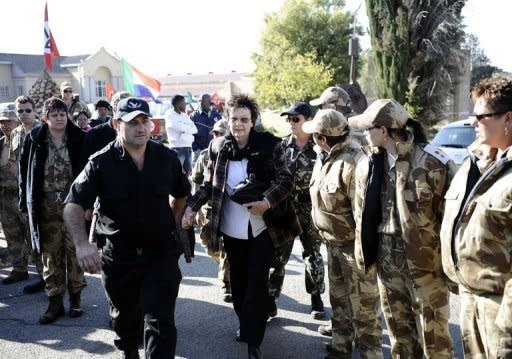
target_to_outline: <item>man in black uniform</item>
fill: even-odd
[[[120,101],[114,124],[118,131],[118,139],[90,158],[83,172],[75,180],[67,197],[64,218],[76,245],[78,262],[85,271],[95,273],[101,270],[104,288],[111,303],[111,313],[114,329],[119,338],[114,343],[124,353],[126,358],[138,358],[137,344],[139,336],[140,320],[144,317],[144,345],[146,358],[174,358],[176,342],[176,330],[174,322],[174,308],[181,278],[176,247],[175,233],[185,204],[185,197],[190,193],[190,185],[182,170],[176,154],[162,145],[149,141],[151,128],[148,102],[138,98],[131,97]],[[100,257],[96,245],[89,243],[84,220],[84,210],[92,207],[97,196],[99,200],[99,214],[97,231],[107,237]]]

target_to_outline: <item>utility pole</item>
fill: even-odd
[[[357,14],[362,4],[362,1],[354,12],[353,17],[354,15],[353,22],[353,30],[351,38],[349,40],[349,45],[348,50],[351,61],[349,78],[350,84],[354,84],[356,82],[357,66],[357,58],[359,55],[359,43],[358,38],[356,34],[356,26],[357,22],[356,20]]]
[[[350,84],[354,84],[356,81],[356,70],[357,58],[359,54],[359,49],[358,38],[354,36],[349,39],[349,55],[351,59],[350,70],[350,74],[349,78],[350,80]]]

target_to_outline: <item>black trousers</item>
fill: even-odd
[[[103,260],[102,279],[105,291],[110,303],[110,314],[113,320],[113,327],[119,339],[114,340],[116,347],[121,350],[137,349],[141,334],[142,319],[144,323],[144,346],[146,358],[173,358],[175,353],[177,334],[174,318],[175,305],[181,279],[181,273],[179,268],[175,242],[171,241],[151,248],[129,248],[119,242],[113,243],[107,239],[106,243],[103,249]]]
[[[223,235],[225,249],[230,266],[230,276],[231,286],[234,308],[240,323],[240,331],[241,339],[251,345],[256,346],[260,346],[263,340],[268,316],[268,282],[269,270],[273,251],[272,242],[266,230],[255,238],[250,235],[248,240],[238,239]]]

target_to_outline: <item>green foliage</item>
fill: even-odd
[[[277,12],[266,16],[266,28],[260,40],[260,53],[253,56],[256,66],[255,74],[256,82],[256,96],[262,105],[268,107],[281,107],[299,99],[305,100],[317,96],[330,84],[348,82],[350,59],[348,55],[348,42],[352,32],[352,26],[353,16],[343,11],[344,1],[340,0],[286,0],[282,8]]]
[[[503,73],[503,71],[501,68],[491,65],[491,62],[480,45],[478,37],[474,34],[469,34],[466,39],[466,48],[470,51],[471,57],[471,66],[472,70],[471,77],[471,88],[477,84],[482,80],[486,78],[492,77],[495,75]]]
[[[299,55],[281,58],[274,64],[263,61],[258,66],[255,86],[257,90],[256,93],[258,100],[262,106],[270,108],[276,108],[288,105],[292,102],[298,100],[307,101],[322,92],[332,81],[333,70],[321,63],[316,63],[313,54]]]
[[[376,93],[378,97],[392,97],[402,103],[406,104],[409,110],[417,116],[415,117],[426,125],[430,125],[443,117],[446,106],[446,100],[453,92],[455,81],[460,73],[465,54],[461,47],[464,37],[463,28],[461,24],[461,10],[466,0],[366,0],[375,70]]]

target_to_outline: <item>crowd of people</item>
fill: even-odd
[[[282,138],[254,127],[260,116],[258,103],[246,94],[235,95],[228,101],[224,115],[212,109],[210,95],[202,95],[200,108],[189,117],[184,96],[176,95],[166,116],[167,144],[152,142],[149,103],[126,92],[116,93],[110,103],[99,99],[93,121],[86,107],[73,98],[70,83],[61,84],[61,96],[46,100],[39,121],[31,97],[22,96],[15,100],[16,112],[0,113],[0,215],[13,269],[2,281],[5,285],[28,279],[28,262],[32,260],[38,273],[37,280],[24,288],[26,294],[46,290],[49,306],[38,322],[49,325],[65,314],[64,295],[69,292],[69,317],[82,316],[81,293],[86,285],[85,272],[100,274],[110,308],[111,324],[117,336],[115,344],[126,358],[138,358],[138,345],[143,342],[146,358],[174,358],[177,334],[173,316],[181,277],[178,260],[184,238],[194,226],[208,254],[218,263],[224,301],[232,303],[240,325],[233,333],[237,342],[247,343],[248,358],[263,358],[261,348],[268,319],[276,316],[287,264],[296,238],[300,239],[305,269],[305,290],[310,296],[310,314],[317,319],[326,317],[321,295],[325,290],[324,265],[320,247],[326,244],[331,316],[330,325],[318,327],[319,333],[333,337],[326,348],[326,358],[350,358],[357,349],[361,358],[382,358],[381,313],[387,326],[393,358],[453,358],[453,341],[449,331],[450,291],[462,296],[460,323],[465,356],[472,358],[512,358],[512,108],[512,80],[497,78],[483,80],[471,90],[477,139],[469,148],[470,155],[458,170],[443,152],[429,143],[420,123],[411,118],[403,106],[393,99],[378,99],[360,113],[353,109],[350,95],[342,87],[330,87],[309,103],[297,101],[281,113],[289,124],[290,134]]]

